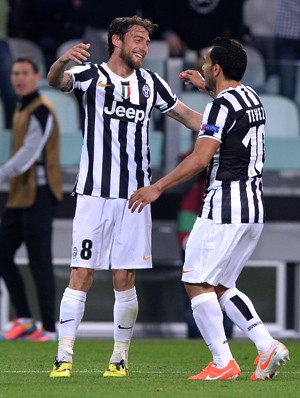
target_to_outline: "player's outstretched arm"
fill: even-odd
[[[190,155],[183,159],[181,163],[174,169],[166,175],[150,186],[141,188],[134,192],[129,199],[129,208],[133,213],[136,209],[140,213],[146,205],[155,201],[165,191],[188,180],[196,174],[206,168],[213,156],[220,146],[220,142],[217,140],[205,137],[198,139],[196,143],[193,151]]]
[[[72,82],[72,78],[69,74],[65,73],[67,65],[70,61],[73,61],[80,65],[87,60],[90,55],[88,51],[90,44],[79,43],[71,48],[67,51],[52,64],[48,73],[47,77],[49,85],[56,88],[66,91],[71,88]]]

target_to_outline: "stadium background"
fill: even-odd
[[[299,337],[300,329],[300,247],[299,243],[300,233],[300,166],[299,162],[300,130],[292,131],[292,137],[285,137],[286,131],[282,130],[281,137],[269,137],[268,165],[265,172],[265,194],[267,213],[266,227],[262,239],[252,258],[252,263],[243,272],[239,282],[241,287],[253,298],[258,311],[266,322],[271,324],[278,335]],[[176,241],[176,217],[180,201],[180,193],[175,190],[164,194],[152,207],[154,225],[153,232],[153,248],[154,270],[138,273],[137,286],[139,291],[140,311],[136,333],[148,336],[171,336],[184,337],[186,330],[183,321],[182,287],[180,281],[180,256]],[[71,249],[71,222],[74,212],[75,202],[70,193],[75,176],[79,153],[80,137],[76,127],[74,131],[66,133],[66,152],[62,153],[64,180],[64,200],[58,211],[56,223],[53,251],[56,265],[57,303],[69,277],[68,260]],[[176,124],[168,120],[163,121],[156,115],[152,128],[153,137],[151,143],[153,151],[154,180],[176,165],[179,154],[189,146],[189,138],[185,138]],[[100,273],[96,275],[95,283],[88,297],[86,314],[84,320],[87,326],[82,329],[82,335],[91,335],[99,333],[110,335],[112,318],[111,310],[113,300],[110,273]],[[196,60],[192,51],[186,59],[178,58],[162,58],[164,43],[153,43],[153,50],[149,53],[148,66],[161,72],[180,98],[185,90],[177,79],[178,72],[188,66],[192,66]],[[0,308],[0,328],[7,329],[12,314],[3,285],[1,285]],[[0,163],[4,162],[9,153],[9,131],[0,123]],[[22,247],[18,254],[18,258],[26,279],[28,291],[33,292],[33,285],[26,266],[22,266],[26,261],[26,254]],[[275,75],[268,79],[266,75],[262,92],[271,95],[276,94],[277,81]],[[0,0],[0,33],[4,38],[5,0]],[[8,188],[3,184],[0,194],[0,213],[4,206]],[[256,77],[259,66],[258,61],[253,61],[254,74],[249,74],[247,83],[251,85]],[[299,66],[296,103],[298,108],[300,101],[300,68]],[[42,89],[51,96],[43,75]],[[74,159],[70,160],[65,158],[68,151],[76,153]],[[37,314],[35,297],[33,293],[30,299]],[[155,51],[155,45],[159,46],[159,57]]]

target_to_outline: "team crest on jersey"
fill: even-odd
[[[143,88],[142,89],[143,95],[146,97],[144,98],[149,98],[150,96],[150,88],[148,84],[144,84]]]
[[[130,83],[128,82],[123,82],[122,85],[122,98],[127,99],[130,97]]]

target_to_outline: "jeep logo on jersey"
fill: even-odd
[[[110,115],[117,119],[128,122],[135,122],[135,123],[144,121],[145,116],[145,112],[141,107],[140,105],[137,105],[125,102],[121,102],[113,101],[110,109],[106,106],[104,109],[105,114]]]

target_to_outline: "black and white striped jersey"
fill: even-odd
[[[201,217],[211,219],[218,223],[264,223],[264,211],[262,175],[265,156],[264,148],[265,126],[265,112],[259,97],[252,88],[241,85],[236,88],[231,88],[220,93],[214,101],[208,104],[205,110],[199,134],[198,139],[204,136],[219,140],[221,144],[219,149],[208,166],[208,174],[205,201],[202,211]]]
[[[81,194],[111,198],[129,198],[133,191],[141,187],[149,185],[151,180],[151,172],[148,131],[149,127],[149,120],[154,107],[158,108],[163,113],[172,109],[178,102],[177,96],[173,94],[169,86],[163,79],[153,72],[143,69],[135,70],[132,75],[124,79],[112,72],[106,63],[99,65],[89,63],[71,68],[68,72],[74,76],[73,90],[80,104],[83,127],[83,142],[79,172],[74,190]]]

